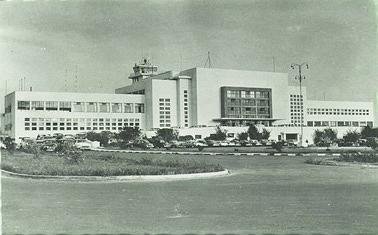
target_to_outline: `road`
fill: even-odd
[[[239,234],[254,233],[269,233],[273,234],[304,233],[332,234],[343,233],[378,233],[378,169],[355,167],[343,167],[321,166],[304,164],[304,157],[283,157],[263,156],[259,157],[225,156],[192,156],[193,158],[206,159],[220,164],[231,170],[232,176],[208,179],[160,182],[90,182],[63,182],[2,177],[2,228],[4,233],[62,233],[71,234],[94,233],[182,233],[235,233]]]

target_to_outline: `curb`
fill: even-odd
[[[39,179],[51,179],[69,181],[129,181],[158,181],[181,180],[186,180],[207,178],[216,177],[227,176],[231,174],[229,170],[225,169],[224,171],[213,172],[203,173],[181,174],[169,175],[141,175],[119,176],[64,176],[42,175],[33,175],[16,173],[3,170],[1,170],[1,173],[7,176],[22,178]]]
[[[260,153],[256,152],[252,153],[242,153],[238,152],[234,153],[230,152],[226,153],[212,152],[188,152],[180,151],[181,152],[174,151],[176,152],[170,151],[159,151],[137,150],[128,150],[106,149],[102,149],[92,148],[91,151],[106,152],[112,152],[133,153],[141,153],[158,154],[162,154],[191,155],[198,155],[219,156],[223,155],[236,156],[290,156],[288,157],[302,156],[306,157],[311,156],[319,157],[323,156],[339,156],[342,154],[338,153],[273,153],[275,152],[269,153],[264,152]]]

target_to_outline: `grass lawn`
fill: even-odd
[[[41,154],[38,158],[33,155],[21,152],[16,152],[12,154],[6,151],[2,151],[1,169],[17,173],[36,175],[87,176],[109,176],[132,175],[161,175],[184,174],[195,173],[212,172],[224,170],[220,165],[208,162],[204,159],[198,160],[191,159],[186,156],[148,155],[141,157],[137,157],[133,154],[123,153],[89,152],[84,152],[81,161],[75,162],[70,161],[66,158],[52,153]]]
[[[364,152],[366,153],[343,153],[339,156],[334,158],[317,158],[319,157],[311,158],[307,159],[305,162],[309,164],[322,165],[339,165],[335,162],[345,162],[362,163],[377,164],[378,162],[378,154],[369,152]]]
[[[282,153],[339,153],[362,152],[375,152],[369,147],[330,147],[328,151],[326,147],[309,147],[305,148],[289,147],[283,147]],[[234,152],[246,153],[250,152],[257,153],[277,153],[276,150],[269,146],[249,146],[245,147],[237,146],[232,147],[231,145],[227,147],[206,147],[201,151],[204,152],[231,153]],[[180,152],[199,152],[198,148],[172,148],[166,151]],[[151,151],[165,151],[167,150],[164,148],[155,148],[147,150]],[[121,148],[115,147],[106,147],[106,149],[115,149],[117,150]],[[138,148],[133,148],[131,149],[125,149],[128,150],[142,150]]]

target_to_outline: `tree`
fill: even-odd
[[[337,139],[337,134],[336,130],[330,129],[332,128],[328,128],[323,130],[323,136],[324,142],[331,143],[335,142]]]
[[[252,125],[249,126],[248,131],[247,130],[250,139],[256,140],[260,140],[261,138],[261,136],[256,126],[252,124]]]
[[[218,141],[222,141],[226,139],[227,135],[227,134],[226,130],[222,130],[219,125],[218,127],[217,125],[216,129],[216,133],[214,134],[210,134],[210,135],[209,139]]]
[[[313,138],[314,142],[315,145],[320,146],[329,146],[329,145],[337,140],[337,132],[334,130],[330,128],[327,128],[322,131],[320,130],[315,130]]]
[[[14,141],[15,140],[10,137],[6,137],[4,140],[4,145],[5,145],[7,150],[12,152],[13,151],[15,150],[15,146],[16,146]]]
[[[109,142],[111,132],[104,132],[98,133],[92,132],[88,132],[86,136],[87,139],[91,141],[99,141],[101,146],[107,146]]]
[[[268,131],[268,130],[264,128],[260,134],[259,132],[260,136],[260,139],[265,139],[265,140],[269,139],[270,135],[270,131]]]
[[[359,133],[355,130],[353,131],[348,131],[343,137],[344,141],[346,142],[350,142],[355,143],[361,138],[361,134]]]
[[[117,139],[121,140],[121,142],[126,143],[131,142],[129,141],[134,141],[140,137],[141,133],[140,129],[137,127],[124,127],[122,131],[117,134]]]
[[[323,132],[320,130],[316,129],[313,135],[313,138],[314,144],[318,146],[322,141],[323,139]]]
[[[170,128],[161,128],[163,129],[158,129],[156,133],[156,136],[159,137],[166,142],[169,142],[173,140],[177,140],[178,136],[178,132]]]
[[[365,126],[361,132],[361,136],[363,139],[367,139],[369,137],[378,137],[378,128],[373,128],[370,126],[366,126],[366,128]]]
[[[249,139],[248,138],[248,132],[242,132],[238,134],[238,138],[240,141],[245,140]]]

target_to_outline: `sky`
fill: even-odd
[[[0,106],[0,112],[4,111],[3,104],[4,93],[19,90],[19,79],[26,77],[25,87],[32,86],[34,91],[64,91],[113,93],[115,88],[130,84],[128,76],[132,71],[132,66],[146,55],[155,64],[159,66],[159,71],[174,70],[178,71],[198,66],[203,68],[209,51],[213,68],[270,71],[274,71],[273,56],[275,63],[275,71],[287,73],[290,84],[297,84],[294,79],[295,71],[290,70],[290,64],[307,62],[310,68],[305,71],[308,99],[364,101],[373,101],[378,88],[377,67],[377,26],[375,1],[360,0],[356,1],[295,0],[231,1],[190,1],[156,0],[149,1],[0,1]]]

